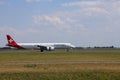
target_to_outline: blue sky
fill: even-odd
[[[120,31],[120,0],[70,0],[0,0],[0,46],[4,46],[7,43],[6,38],[6,34],[9,34],[14,37],[14,39],[18,42],[69,42],[77,46],[109,46],[113,45],[119,47],[120,47],[120,35],[119,37]]]

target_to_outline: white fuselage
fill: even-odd
[[[55,48],[74,48],[75,46],[70,43],[17,43],[18,45],[26,49],[39,49],[41,48],[37,46],[40,46],[48,47]]]

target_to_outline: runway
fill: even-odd
[[[12,65],[12,64],[16,64],[17,65],[17,64],[36,64],[36,65],[61,65],[64,64],[65,65],[65,64],[120,64],[120,62],[14,62],[14,61],[13,62],[7,62],[7,63],[4,63],[4,64],[9,65],[11,64]],[[1,64],[1,63],[0,63]],[[2,64],[3,64],[3,63]]]

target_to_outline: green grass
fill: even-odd
[[[19,62],[23,61],[26,62],[24,61],[35,62],[33,61],[38,62],[61,62],[61,61],[63,62],[76,61],[76,62],[81,61],[120,61],[120,51],[104,51],[106,50],[102,51],[91,51],[87,50],[79,51],[73,51],[69,52],[63,51],[59,51],[45,52],[41,53],[40,51],[34,50],[12,50],[8,51],[0,51],[0,62],[8,62],[6,61],[11,62],[9,61],[13,62],[11,61]]]
[[[1,73],[0,76],[0,80],[120,80],[120,72],[103,71],[83,71],[79,72],[71,72],[57,73],[52,72],[50,73],[42,73],[38,72],[28,73]]]
[[[0,80],[120,80],[120,64],[37,64],[37,63],[56,62],[120,62],[120,50],[73,50],[69,52],[62,50],[51,51],[51,52],[46,51],[42,53],[38,50],[1,50],[0,53]],[[23,63],[25,64],[22,64]]]

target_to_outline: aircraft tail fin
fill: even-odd
[[[17,44],[10,35],[6,35],[8,43],[9,46],[13,46],[17,45]]]

